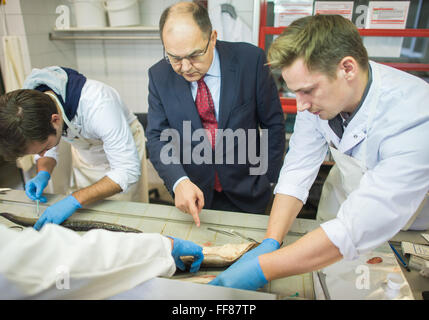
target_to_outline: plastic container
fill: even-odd
[[[75,8],[76,26],[79,28],[101,28],[106,27],[107,23],[106,18],[106,13],[103,4],[101,0],[72,0]]]
[[[140,15],[138,1],[136,0],[105,0],[104,3],[104,7],[108,14],[109,22],[110,27],[127,26],[140,25]]]
[[[400,294],[400,289],[404,282],[404,280],[400,274],[394,273],[389,273],[387,277],[387,283],[385,287],[384,286],[384,291],[387,298],[388,299],[393,299],[397,298]]]

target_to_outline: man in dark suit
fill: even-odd
[[[192,2],[180,2],[166,9],[160,19],[160,33],[164,48],[164,58],[149,69],[149,105],[147,135],[150,159],[169,190],[174,194],[176,207],[193,216],[195,223],[199,225],[198,215],[202,208],[253,213],[263,213],[272,196],[271,185],[277,181],[285,148],[284,118],[275,84],[268,68],[263,50],[247,43],[233,43],[216,41],[217,33],[212,28],[206,9]]]

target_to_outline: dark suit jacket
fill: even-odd
[[[190,153],[201,141],[192,141],[191,150],[182,143],[177,148],[177,164],[164,164],[160,157],[169,141],[161,141],[161,133],[166,129],[176,129],[182,139],[188,133],[183,131],[183,121],[191,121],[191,132],[203,128],[192,95],[189,83],[181,76],[174,72],[171,66],[163,59],[149,69],[149,99],[148,126],[146,131],[148,151],[151,161],[171,193],[175,182],[182,176],[187,176],[203,191],[205,198],[205,208],[210,208],[213,197],[215,170],[218,174],[223,190],[229,199],[245,212],[263,213],[271,197],[270,182],[276,182],[282,165],[285,145],[284,117],[275,83],[268,67],[264,65],[266,61],[265,54],[262,49],[246,43],[234,43],[217,41],[216,47],[219,53],[221,72],[221,92],[220,96],[218,129],[243,129],[248,138],[248,129],[268,129],[268,169],[265,175],[249,175],[249,169],[260,165],[251,165],[248,155],[244,164],[238,161],[239,144],[236,138],[233,148],[225,152],[234,152],[234,164],[227,164],[226,153],[223,156],[222,164],[215,164],[213,151],[212,163],[195,164],[193,161],[188,165],[182,156],[190,158]],[[249,143],[257,145],[256,150],[260,150],[260,138],[258,130],[256,140]],[[249,151],[247,138],[245,153]]]

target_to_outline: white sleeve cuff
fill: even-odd
[[[130,186],[137,182],[139,179],[140,175],[131,177],[127,174],[119,170],[112,170],[106,174],[106,176],[119,185],[122,190],[122,192],[126,192]]]
[[[275,194],[278,193],[292,196],[300,200],[305,204],[307,200],[309,193],[307,189],[295,185],[282,183],[283,184],[277,183],[273,193]]]
[[[345,260],[352,260],[356,259],[359,255],[357,249],[353,243],[348,233],[346,228],[342,222],[337,218],[325,222],[320,225],[330,240],[339,250]]]
[[[173,192],[175,192],[175,190],[178,184],[182,181],[186,179],[190,179],[189,178],[188,176],[184,176],[180,178],[174,183],[173,188]]]
[[[52,148],[48,150],[47,150],[43,156],[44,157],[49,157],[55,159],[58,164],[58,155],[57,151],[58,147],[56,146]],[[34,159],[36,163],[42,157],[37,154],[35,154]]]

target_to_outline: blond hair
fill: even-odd
[[[353,57],[364,71],[368,69],[368,55],[358,31],[352,22],[339,15],[316,15],[295,20],[272,44],[268,52],[268,59],[269,63],[272,68],[282,68],[290,66],[296,59],[303,58],[305,64],[310,71],[318,71],[323,73],[332,78],[336,78],[335,73],[338,64],[344,57],[349,56]]]

